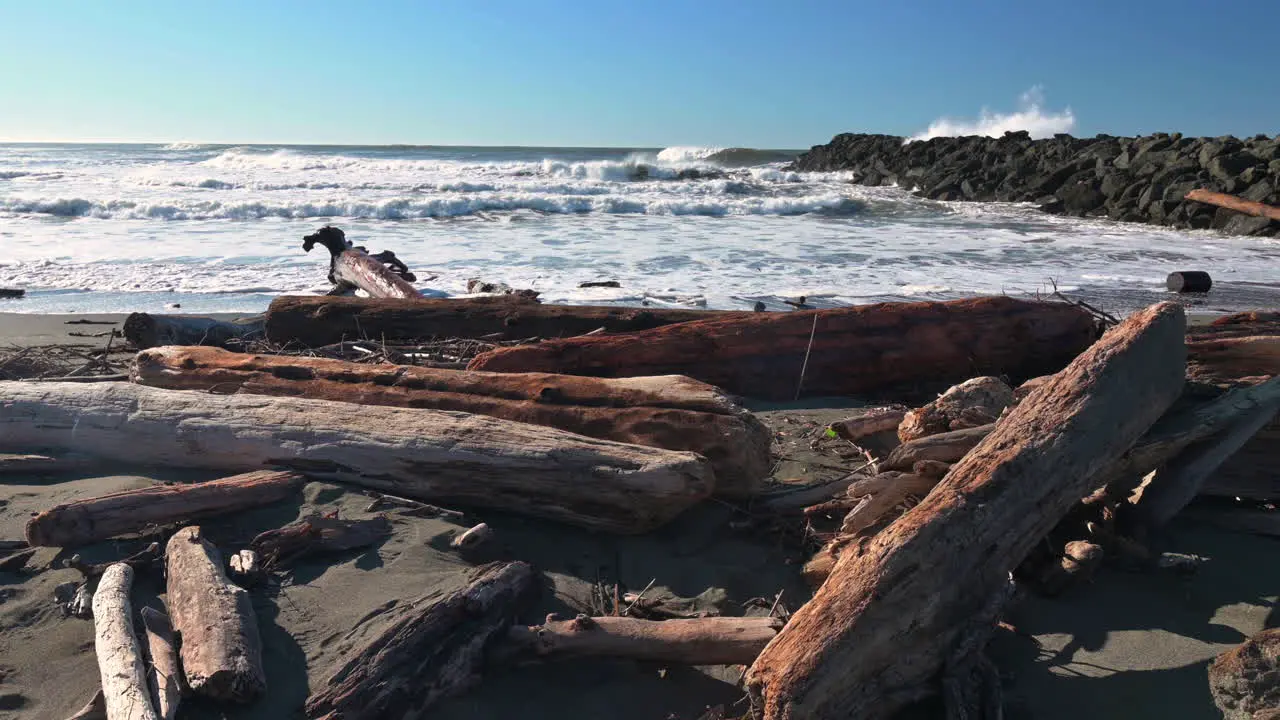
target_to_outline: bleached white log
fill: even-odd
[[[152,705],[148,689],[145,666],[139,644],[134,631],[129,594],[133,577],[133,569],[125,563],[118,563],[109,567],[101,578],[93,599],[93,609],[95,632],[95,646],[107,716],[111,720],[159,720]]]

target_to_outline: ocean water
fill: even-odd
[[[0,287],[27,288],[24,300],[0,301],[0,312],[110,312],[180,308],[184,312],[260,312],[276,294],[323,292],[328,260],[323,250],[303,253],[300,239],[325,224],[340,226],[352,241],[373,251],[391,249],[417,273],[428,295],[463,295],[469,277],[539,290],[544,301],[750,308],[758,299],[784,310],[782,300],[804,295],[817,307],[893,299],[943,299],[978,293],[1036,294],[1059,288],[1122,312],[1166,297],[1163,280],[1170,270],[1206,269],[1215,277],[1215,291],[1196,303],[1215,312],[1275,304],[1280,296],[1280,242],[1044,215],[1025,205],[945,203],[916,199],[900,189],[854,186],[840,173],[795,173],[782,169],[795,152],[685,147],[655,149],[0,144]],[[579,282],[617,279],[620,289],[578,289]]]

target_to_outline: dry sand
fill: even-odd
[[[1182,523],[1173,527],[1163,549],[1200,555],[1206,559],[1195,574],[1103,572],[1089,585],[1055,599],[1029,598],[1009,617],[1017,632],[1003,632],[992,646],[1004,677],[1010,718],[1216,718],[1204,674],[1208,659],[1280,619],[1275,609],[1280,587],[1277,541]],[[549,611],[571,615],[587,607],[596,580],[637,592],[654,579],[652,595],[700,596],[701,606],[728,614],[763,614],[779,590],[791,610],[809,596],[798,575],[804,556],[794,543],[758,530],[739,529],[740,513],[723,504],[706,503],[657,533],[629,538],[594,534],[550,523],[484,511],[468,519],[490,523],[500,540],[491,557],[528,560],[542,570],[547,584],[540,605],[524,619],[535,623]],[[248,708],[226,710],[192,701],[181,714],[185,718],[295,718],[305,698],[358,643],[396,617],[396,604],[461,585],[470,566],[447,543],[468,524],[411,517],[392,511],[393,536],[379,547],[299,563],[284,578],[252,591],[265,645],[269,692]],[[731,716],[746,710],[736,683],[742,668],[689,668],[623,661],[592,660],[493,670],[472,692],[444,703],[432,716],[457,720],[497,717],[655,719],[695,720],[708,706],[725,705]],[[84,703],[98,687],[91,621],[63,617],[53,598],[55,586],[79,579],[75,570],[55,569],[66,554],[42,548],[22,572],[0,574],[0,718],[64,718]],[[209,474],[110,467],[92,473],[44,477],[0,477],[0,539],[20,539],[27,517],[56,503],[159,482],[211,479]],[[847,415],[849,400],[818,401],[799,406],[759,406],[760,417],[777,432],[781,454],[775,480],[804,483],[836,477],[859,458],[841,456],[837,445],[814,442],[824,424]],[[208,535],[223,547],[241,546],[257,533],[318,511],[365,518],[369,498],[359,491],[312,482],[297,499],[204,523]],[[0,315],[0,346],[66,341],[67,330],[99,331],[111,326],[64,326],[73,317]],[[144,537],[78,549],[85,560],[110,561],[146,545]],[[143,573],[135,595],[135,605],[161,603],[157,581]]]

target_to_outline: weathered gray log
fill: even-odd
[[[259,533],[250,543],[250,549],[260,558],[261,570],[268,571],[311,554],[330,552],[341,552],[378,543],[390,535],[391,531],[390,521],[381,514],[368,519],[354,520],[314,514],[303,519],[279,528]]]
[[[1222,434],[1191,447],[1157,471],[1143,487],[1140,496],[1134,503],[1142,523],[1149,527],[1159,527],[1167,523],[1199,494],[1206,480],[1224,461],[1238,450],[1280,412],[1280,377],[1269,381],[1274,397],[1248,411]]]
[[[521,422],[552,427],[591,437],[702,454],[713,464],[719,495],[737,498],[752,496],[771,469],[771,435],[762,423],[716,387],[678,376],[613,380],[548,374],[483,373],[387,364],[363,364],[320,358],[234,353],[214,348],[164,347],[138,353],[131,372],[135,383],[154,387],[294,397],[376,405],[470,412]]]
[[[477,681],[488,650],[505,639],[510,626],[536,590],[536,576],[531,567],[522,562],[494,563],[479,568],[467,586],[442,596],[437,595],[420,598],[395,621],[356,651],[316,689],[306,702],[305,713],[308,719],[347,720],[374,720],[384,718],[422,717],[434,703],[468,688]]]
[[[149,679],[152,703],[160,720],[175,720],[182,693],[182,678],[172,625],[167,615],[151,607],[143,607],[140,612],[145,627],[144,646],[150,666]]]
[[[938,484],[938,478],[924,477],[918,475],[891,471],[876,477],[888,477],[889,481],[872,493],[857,489],[859,484],[852,486],[847,494],[851,497],[862,495],[862,499],[845,517],[842,523],[841,532],[845,534],[857,534],[874,525],[900,505],[910,496],[924,497]]]
[[[265,692],[266,682],[262,662],[262,650],[256,617],[248,593],[226,578],[220,553],[212,544],[201,536],[199,526],[189,526],[174,534],[166,546],[167,599],[173,628],[181,635],[181,663],[186,682],[193,692],[219,701],[248,702]]]
[[[794,400],[799,388],[807,395],[854,395],[885,391],[896,386],[961,381],[980,375],[1008,375],[1019,379],[1058,371],[1096,338],[1094,318],[1081,308],[1061,303],[1028,302],[1002,296],[936,303],[890,303],[825,310],[783,313],[749,313],[742,317],[679,324],[623,335],[572,338],[496,349],[475,357],[468,369],[507,372],[544,372],[609,377],[674,374],[686,375],[744,396]]]
[[[855,443],[867,436],[896,429],[902,421],[906,412],[906,408],[900,407],[880,407],[867,410],[858,415],[832,424],[829,428],[840,437]]]
[[[458,299],[384,299],[300,296],[275,297],[266,315],[266,333],[269,340],[278,344],[294,343],[314,348],[347,340],[364,338],[397,343],[434,340],[444,338],[496,338],[509,339],[575,337],[601,328],[610,333],[638,331],[680,322],[751,314],[704,310],[663,308],[635,308],[615,306],[574,306],[543,304],[523,296],[506,295]]]
[[[758,716],[770,720],[889,717],[906,703],[937,690],[936,678],[965,636],[967,620],[983,615],[992,598],[1005,593],[1010,572],[1090,489],[1090,480],[1135,442],[1179,395],[1183,387],[1185,318],[1180,306],[1165,303],[1132,315],[1002,418],[993,432],[961,461],[920,504],[864,545],[850,544],[825,583],[754,662],[746,682]]]
[[[56,506],[29,519],[26,526],[27,542],[33,546],[72,547],[89,544],[108,538],[140,532],[150,528],[248,509],[276,502],[296,493],[307,481],[300,473],[280,471],[256,471],[204,483],[161,485],[115,493]]]
[[[989,424],[980,426],[925,436],[905,443],[894,449],[884,461],[877,464],[880,470],[910,471],[918,461],[935,461],[953,463],[961,459],[991,433],[995,425]]]
[[[589,528],[631,533],[644,532],[663,524],[713,492],[715,479],[707,460],[698,455],[588,438],[554,429],[469,414],[246,395],[223,395],[154,389],[131,384],[74,385],[1,382],[0,395],[0,450],[74,449],[85,454],[127,462],[244,472],[275,466],[297,470],[315,478],[347,482],[414,499],[497,508],[564,521]]]
[[[402,277],[388,269],[384,264],[362,251],[352,249],[343,252],[333,260],[333,280],[338,284],[344,283],[352,285],[366,292],[371,298],[396,298],[400,299],[421,298],[421,293]]]
[[[160,346],[209,346],[238,348],[246,341],[264,337],[265,316],[261,315],[228,321],[205,317],[140,313],[132,313],[125,320],[123,330],[125,338],[139,350]]]
[[[73,454],[55,457],[31,454],[0,454],[0,475],[23,474],[36,474],[60,472],[80,468],[87,464],[87,458]]]
[[[506,639],[507,649],[546,658],[603,657],[692,665],[719,665],[750,664],[784,625],[781,619],[770,617],[713,617],[656,621],[625,617],[580,617],[570,620],[549,619],[540,626],[513,626]]]
[[[1280,335],[1264,335],[1258,336],[1188,339],[1188,369],[1190,377],[1207,381],[1229,381],[1247,377],[1266,376],[1280,376]]]
[[[119,563],[109,567],[102,575],[93,598],[93,609],[95,636],[95,651],[98,661],[107,717],[113,720],[159,720],[151,703],[142,653],[134,631],[132,607],[129,596],[134,570],[126,564]]]

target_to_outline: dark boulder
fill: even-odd
[[[1076,216],[1084,216],[1102,207],[1106,201],[1106,196],[1092,183],[1082,182],[1059,189],[1056,195],[1061,201],[1064,213]]]
[[[1247,169],[1251,168],[1261,162],[1259,158],[1246,151],[1239,151],[1214,157],[1207,167],[1210,174],[1217,179],[1224,182],[1233,180]]]

